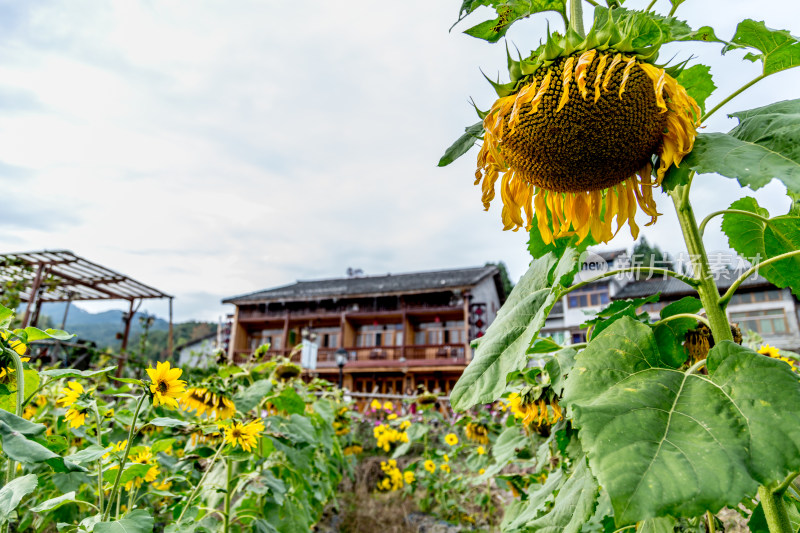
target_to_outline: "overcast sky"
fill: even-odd
[[[63,248],[175,295],[175,320],[215,319],[226,311],[222,298],[306,279],[344,276],[348,267],[361,268],[368,274],[454,268],[505,260],[515,281],[527,269],[526,234],[501,231],[499,194],[488,214],[482,210],[479,187],[473,186],[476,149],[446,169],[435,166],[446,147],[477,119],[468,98],[486,110],[496,97],[479,70],[506,80],[504,44],[488,44],[459,32],[489,16],[481,10],[449,33],[461,0],[382,2],[362,0],[329,2],[293,1],[0,1],[0,173],[3,201],[0,250],[7,252]],[[676,14],[694,26],[711,25],[723,39],[732,37],[737,21],[750,16],[780,30],[800,21],[798,1],[687,0]],[[718,89],[711,105],[760,72],[759,65],[740,61],[742,51],[720,56],[718,44],[665,50],[661,58],[683,60],[691,54],[711,66]],[[800,68],[768,78],[724,108],[729,112],[800,96]],[[739,195],[736,182],[713,175],[696,178],[692,197],[698,216],[726,207]],[[657,200],[664,217],[642,234],[674,254],[684,251],[670,202],[662,193]],[[508,42],[526,52],[537,45],[547,19],[541,15],[514,25]],[[774,182],[753,195],[776,215],[788,209],[782,186]],[[727,241],[713,222],[707,233],[709,250],[727,250]],[[726,131],[736,124],[720,112],[706,131]],[[631,247],[631,237],[623,232],[605,248]],[[152,302],[143,307],[165,317],[167,304]],[[626,5],[642,7],[647,2],[630,0]],[[552,28],[562,27],[556,15]]]

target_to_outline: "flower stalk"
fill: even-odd
[[[21,417],[25,398],[24,387],[24,371],[21,358],[13,349],[6,349],[5,352],[11,357],[15,368],[17,387],[15,412],[16,416]],[[14,479],[16,471],[16,462],[9,457],[8,462],[5,483],[6,485]]]
[[[207,466],[203,474],[187,500],[175,524],[180,524],[181,521],[186,511],[189,507],[198,493],[209,473],[212,469],[226,444],[224,440],[223,440],[217,450],[211,461]]]
[[[106,521],[110,515],[111,510],[114,500],[118,493],[121,477],[129,454],[136,431],[136,425],[139,412],[147,393],[143,392],[138,401],[132,420],[131,427],[129,431],[126,447],[122,456],[119,467],[112,490],[110,494],[108,504],[103,515],[102,521]]]
[[[233,488],[232,483],[233,479],[232,472],[232,461],[229,457],[226,461],[226,466],[227,476],[225,497],[224,504],[224,533],[229,533],[230,521],[230,512]]]

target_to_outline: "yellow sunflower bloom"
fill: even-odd
[[[236,408],[234,402],[229,398],[220,393],[214,392],[202,387],[192,387],[187,390],[180,400],[180,404],[184,410],[195,410],[198,416],[203,416],[206,412],[210,418],[222,420],[232,418],[236,412]]]
[[[403,474],[403,478],[405,483],[410,485],[411,484],[415,481],[415,475],[413,471],[404,471]]]
[[[424,469],[430,473],[434,473],[436,471],[436,467],[435,463],[431,460],[426,460],[424,464]]]
[[[80,383],[73,381],[68,382],[66,387],[61,390],[63,397],[59,398],[56,403],[64,407],[69,407],[77,401],[78,399],[85,391],[83,387]]]
[[[239,445],[245,451],[250,451],[256,446],[258,438],[265,428],[261,420],[254,420],[247,424],[243,424],[235,422],[229,426],[225,428],[225,441],[234,446]]]
[[[451,471],[450,465],[446,463],[444,463],[440,465],[440,470],[441,470],[447,473],[450,473]]]
[[[535,221],[545,245],[562,236],[577,235],[581,241],[589,235],[597,242],[609,242],[627,222],[635,240],[640,230],[634,219],[638,207],[650,216],[649,226],[658,218],[653,192],[671,165],[677,165],[691,151],[699,123],[700,107],[667,72],[631,55],[591,49],[555,59],[548,66],[543,65],[521,82],[514,93],[497,99],[484,119],[484,141],[479,153],[475,184],[482,185],[482,203],[487,210],[495,195],[495,185],[499,178],[503,206],[501,215],[505,230],[530,229]],[[659,159],[653,176],[652,159],[655,155]],[[611,228],[616,216],[616,229]]]
[[[798,367],[797,365],[797,361],[781,355],[779,349],[775,347],[770,346],[769,344],[764,344],[758,351],[758,353],[775,359],[780,360],[788,364],[792,369],[796,371]]]
[[[483,455],[487,452],[485,452],[485,448],[483,446],[479,446],[477,449],[477,454],[479,455]]]
[[[81,427],[85,424],[85,420],[88,413],[88,409],[81,409],[69,408],[65,415],[65,420],[69,422],[70,427],[75,428]]]
[[[170,368],[170,362],[158,362],[156,369],[150,368],[146,370],[151,380],[150,391],[153,395],[153,406],[164,405],[177,409],[178,405],[177,398],[181,397],[185,392],[185,382],[178,379],[182,373],[181,368]]]
[[[465,430],[466,437],[470,440],[479,444],[489,444],[488,429],[484,424],[476,423],[467,423]]]
[[[454,446],[458,444],[458,438],[454,433],[450,433],[445,436],[445,442],[450,446]]]

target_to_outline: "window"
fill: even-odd
[[[788,332],[788,325],[786,319],[784,309],[770,309],[768,310],[756,310],[752,311],[731,313],[731,321],[737,323],[742,330],[751,330],[763,335],[784,334]]]
[[[275,329],[273,330],[264,330],[253,332],[248,336],[248,346],[251,351],[253,351],[263,344],[270,344],[270,350],[279,350],[282,348],[283,330],[279,329]]]
[[[573,308],[594,307],[607,304],[609,301],[609,293],[607,285],[593,285],[572,291],[568,297],[568,307]]]
[[[730,304],[734,305],[754,303],[769,301],[779,301],[783,299],[782,291],[777,289],[770,289],[770,290],[750,292],[746,293],[736,293],[732,298]]]
[[[571,337],[572,341],[572,345],[573,344],[583,343],[586,342],[586,332],[580,331],[582,332],[573,332]]]
[[[391,324],[387,325],[365,325],[358,328],[356,332],[356,346],[363,347],[397,346],[402,344],[402,325],[398,324]]]
[[[445,322],[440,322],[424,323],[417,325],[414,334],[414,345],[421,345],[462,344],[466,342],[466,334],[464,328],[464,321],[449,321]]]

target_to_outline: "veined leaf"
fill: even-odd
[[[518,20],[525,18],[537,13],[548,11],[554,11],[565,13],[566,5],[564,0],[478,0],[472,1],[466,0],[462,5],[459,19],[456,24],[479,6],[484,5],[493,7],[497,14],[497,18],[485,21],[464,31],[468,35],[492,42],[496,42],[505,35],[511,25]]]
[[[0,396],[0,408],[10,412],[16,412],[16,400],[17,382],[16,371],[11,376],[9,381],[6,385],[11,394]],[[24,388],[25,396],[27,396],[38,388],[40,384],[40,380],[39,373],[33,369],[24,369]]]
[[[753,495],[759,485],[775,483],[800,466],[800,384],[789,366],[728,341],[719,342],[709,353],[707,362],[708,376],[679,371],[662,359],[650,327],[627,318],[617,321],[576,357],[575,365],[566,382],[564,401],[571,411],[583,448],[587,451],[592,472],[610,496],[618,526],[663,515],[692,516],[738,504],[744,497]]]
[[[106,373],[117,368],[115,366],[111,366],[98,370],[81,370],[69,368],[53,369],[42,370],[39,374],[54,378],[76,378],[80,377],[87,378],[92,377]]]
[[[34,423],[27,420],[3,409],[0,409],[0,422],[7,424],[10,429],[28,437],[35,437],[40,435],[46,431],[46,426],[42,424]]]
[[[547,372],[550,379],[550,385],[554,392],[560,396],[563,392],[564,381],[574,364],[574,359],[577,353],[574,349],[567,347],[557,352],[546,362],[544,367]]]
[[[500,530],[505,531],[518,528],[531,521],[537,517],[545,507],[546,502],[552,497],[553,492],[561,488],[565,485],[564,480],[564,470],[559,469],[549,474],[544,484],[530,493],[526,502],[521,502],[521,508],[515,516],[504,517]]]
[[[39,443],[29,439],[22,433],[11,428],[6,422],[0,421],[0,440],[2,440],[2,449],[5,454],[13,460],[25,463],[46,463],[52,467],[55,472],[63,472],[88,471],[83,467],[66,460]]]
[[[483,128],[483,123],[481,121],[466,128],[464,133],[445,151],[438,164],[439,168],[448,165],[466,153],[476,142],[482,138]]]
[[[247,413],[259,404],[272,390],[273,386],[271,381],[267,379],[263,379],[257,381],[245,389],[240,391],[234,396],[233,400],[238,411],[242,413]]]
[[[100,522],[95,525],[92,531],[95,533],[152,533],[154,525],[154,520],[146,510],[140,509],[136,509],[125,514],[122,519],[108,522]]]
[[[743,186],[756,190],[762,187],[774,178],[780,179],[792,193],[800,193],[800,99],[779,102],[759,108],[731,114],[740,120],[740,124],[726,134],[722,133],[699,134],[692,150],[682,165],[693,169],[700,173],[718,173],[737,180]]]
[[[552,509],[546,514],[532,521],[525,521],[525,512],[521,513],[508,529],[512,531],[517,528],[535,531],[539,533],[580,533],[582,525],[590,519],[593,513],[597,496],[598,487],[587,465],[587,460],[583,456],[577,463],[577,467],[561,488],[555,498]]]
[[[680,85],[684,87],[692,98],[694,98],[703,113],[705,112],[705,101],[714,91],[717,88],[713,81],[710,71],[710,67],[700,64],[698,64],[682,70],[676,79]]]
[[[724,52],[732,49],[744,47],[757,49],[761,54],[747,53],[744,58],[754,62],[761,60],[763,64],[763,74],[768,75],[800,65],[800,41],[785,30],[774,30],[767,27],[763,21],[755,21],[751,19],[747,19],[739,23],[731,44],[725,47]]]
[[[58,497],[47,500],[30,509],[33,512],[39,513],[43,511],[47,511],[55,509],[67,503],[76,502],[80,502],[80,500],[76,500],[76,494],[74,490]]]
[[[577,250],[569,248],[559,260],[551,253],[533,262],[530,268],[514,288],[484,337],[480,338],[473,358],[451,393],[450,399],[454,409],[463,410],[479,403],[487,403],[495,400],[505,391],[506,375],[510,372],[522,369],[527,362],[526,351],[537,336],[553,306],[556,302],[563,283],[570,283],[578,264]]]
[[[722,230],[728,237],[730,246],[738,253],[754,264],[778,255],[800,249],[800,217],[784,216],[769,218],[769,213],[758,205],[754,198],[744,197],[731,204],[730,209],[752,212],[766,219],[766,222],[750,216],[734,213],[726,213],[723,217]],[[790,287],[795,294],[800,296],[800,257],[793,256],[759,268],[759,274],[780,288]]]
[[[23,497],[34,491],[38,483],[38,478],[34,473],[16,478],[7,484],[0,488],[0,524],[7,522],[9,517],[16,509]]]

